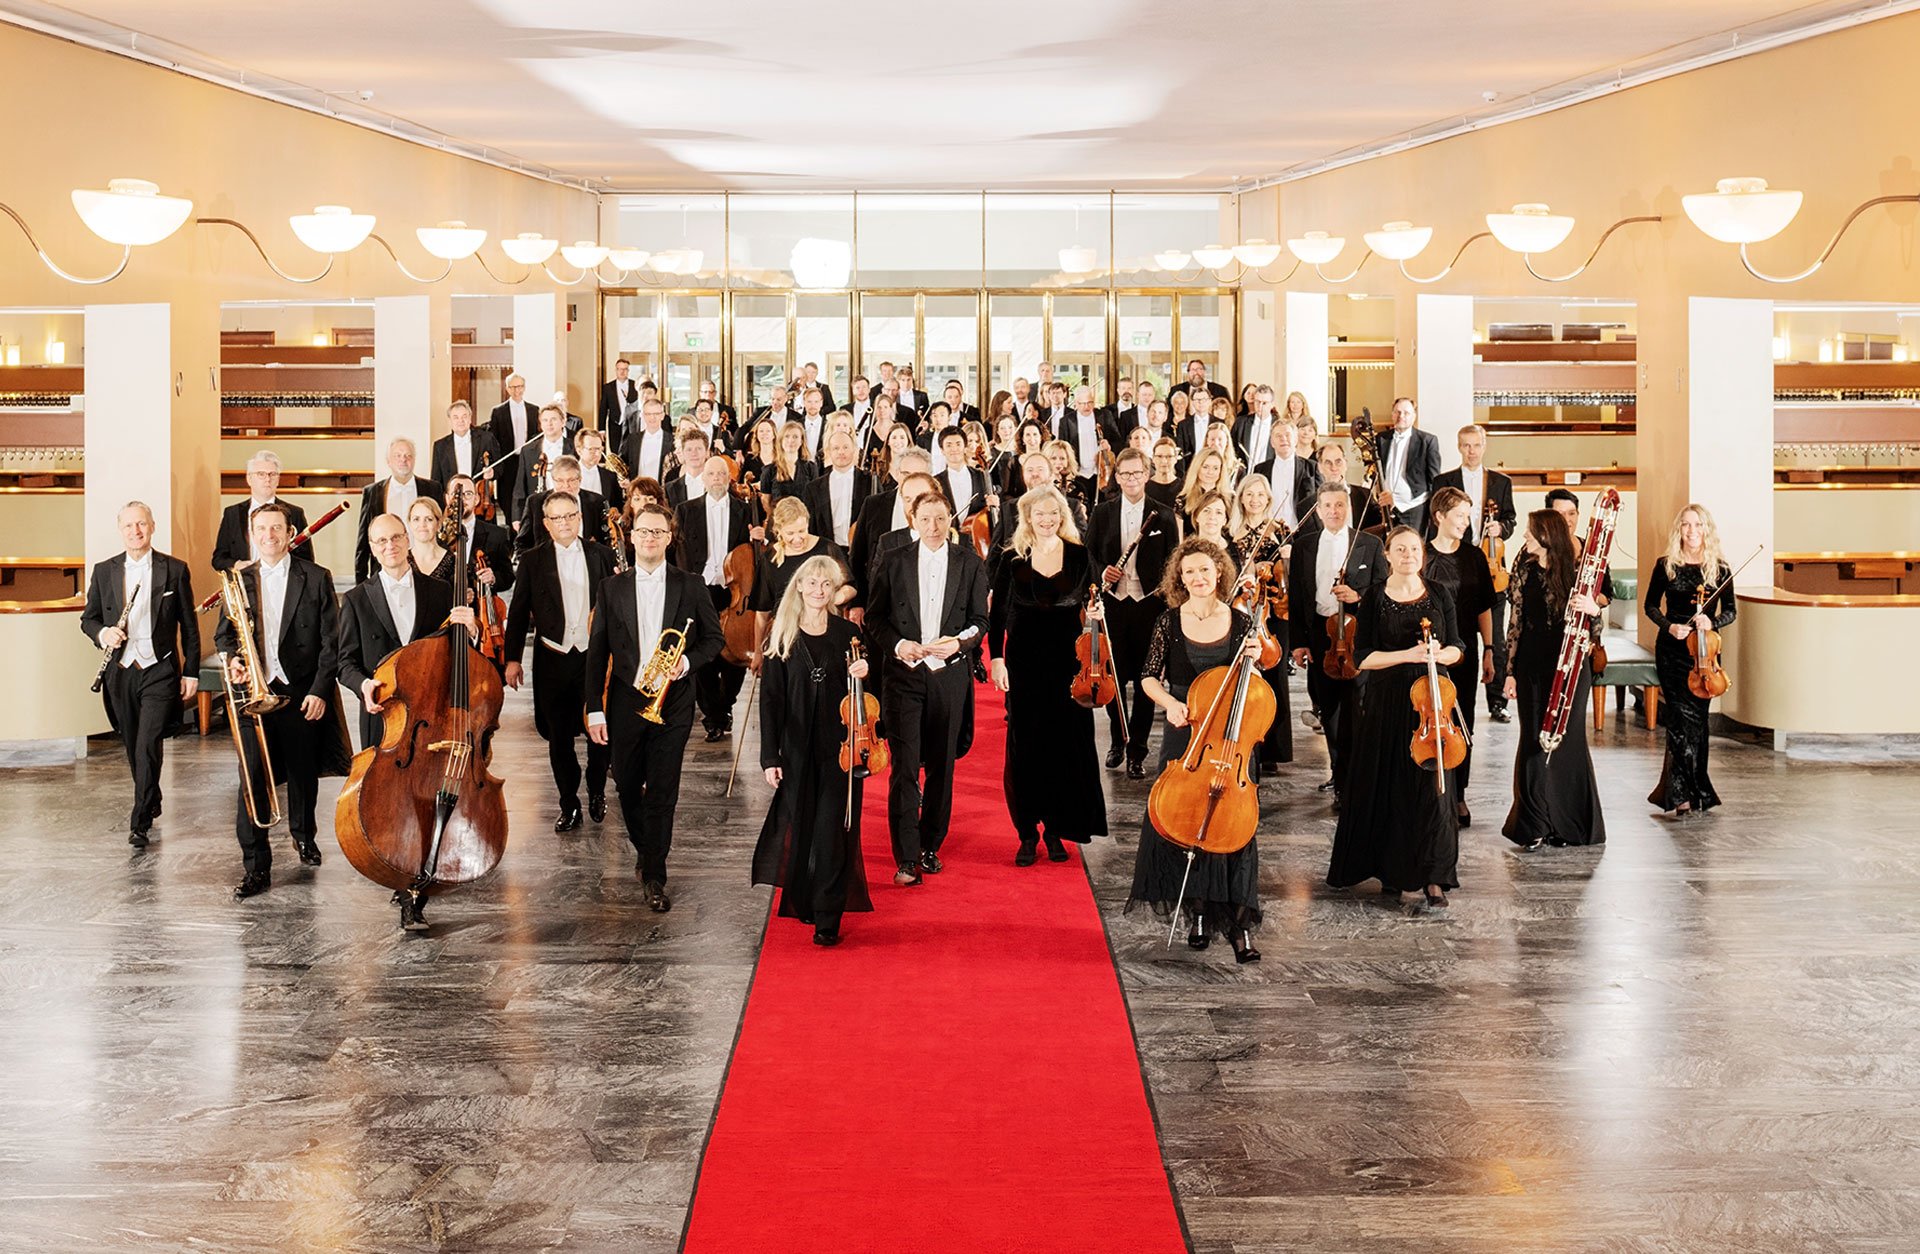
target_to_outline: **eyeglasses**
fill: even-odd
[[[543,515],[547,521],[575,521],[580,519],[583,515],[578,511],[573,511],[557,515],[549,514]]]
[[[663,538],[671,536],[671,530],[662,528],[641,528],[633,530],[632,535],[637,537],[658,538]]]

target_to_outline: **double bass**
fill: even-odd
[[[390,654],[375,670],[376,698],[383,706],[380,738],[357,754],[336,806],[335,829],[343,852],[355,869],[377,884],[394,889],[403,930],[424,931],[426,898],[483,878],[494,870],[505,850],[508,826],[501,780],[489,774],[490,754],[504,695],[502,676],[475,647],[465,627],[451,624]],[[449,511],[438,540],[455,554],[454,587],[468,586],[458,511]]]

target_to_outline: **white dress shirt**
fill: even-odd
[[[1343,527],[1339,532],[1323,531],[1320,537],[1315,566],[1315,609],[1323,618],[1338,613],[1338,603],[1331,591],[1341,571],[1349,546],[1348,529]]]
[[[954,494],[953,509],[958,512],[964,512],[974,495],[973,473],[964,466],[949,462],[947,469],[950,486]]]
[[[871,410],[872,400],[863,401],[855,400],[851,403],[850,411],[854,419],[856,430],[864,425]]]
[[[418,499],[419,491],[417,477],[410,477],[404,484],[396,475],[388,478],[385,496],[385,512],[392,514],[404,521],[413,503]]]
[[[636,691],[646,670],[646,664],[656,651],[663,626],[667,563],[663,562],[651,573],[637,565],[633,568],[635,588],[637,654],[639,661],[633,681]],[[595,711],[587,715],[587,727],[604,725],[607,720],[604,711]]]
[[[1400,511],[1412,510],[1426,499],[1425,494],[1417,496],[1413,494],[1406,480],[1405,467],[1412,443],[1413,428],[1403,432],[1395,431],[1389,451],[1388,464],[1384,472],[1387,485],[1391,491],[1394,508]]]
[[[1246,455],[1250,464],[1257,464],[1262,454],[1270,451],[1270,438],[1275,420],[1274,415],[1270,414],[1263,418],[1256,414],[1252,416],[1246,444]]]
[[[843,470],[830,470],[828,488],[834,543],[844,547],[848,542],[848,533],[853,520],[852,503],[856,472],[854,468]]]
[[[471,433],[463,435],[456,433],[451,435],[451,447],[454,457],[456,473],[471,476],[474,472],[472,453]]]
[[[686,485],[686,499],[695,500],[705,495],[706,491],[702,472],[687,471],[683,475]]]
[[[922,542],[916,545],[918,552],[920,643],[927,646],[939,639],[949,559],[945,544],[937,549],[930,549]]]
[[[536,426],[530,403],[507,401],[509,422],[514,442],[514,449],[518,449],[530,439]],[[502,452],[512,452],[512,448]]]
[[[637,464],[629,468],[636,476],[659,479],[666,448],[666,434],[664,428],[654,431],[641,430]]]
[[[407,570],[399,579],[394,579],[382,568],[379,572],[380,581],[399,641],[405,646],[412,638],[416,614],[416,598],[411,568]]]
[[[906,500],[896,487],[895,498],[889,530],[898,530],[907,526],[908,522],[905,514]]]
[[[1075,411],[1077,418],[1077,457],[1081,477],[1092,477],[1095,472],[1099,427],[1097,412],[1084,414]]]
[[[252,540],[251,525],[253,515],[266,505],[276,502],[277,497],[270,497],[263,501],[250,501],[247,519],[247,528],[250,559],[257,561],[260,555],[257,544]]]
[[[1271,486],[1275,504],[1274,512],[1290,529],[1297,528],[1299,521],[1298,506],[1294,499],[1295,470],[1296,458],[1290,454],[1285,460],[1275,458],[1272,464]]]
[[[565,614],[564,638],[557,641],[542,637],[542,642],[561,652],[584,650],[588,642],[591,602],[588,571],[583,544],[577,539],[571,546],[555,546],[556,564],[562,590],[562,597]]]
[[[702,579],[710,586],[724,586],[724,563],[729,551],[730,498],[724,494],[717,498],[705,497],[705,510],[707,534],[707,556]]]
[[[260,627],[262,639],[262,664],[266,673],[264,677],[253,677],[262,691],[270,681],[288,682],[288,677],[280,661],[279,648],[288,583],[288,573],[293,560],[289,554],[284,554],[276,565],[269,565],[263,560],[258,563],[260,595]]]
[[[1473,517],[1468,538],[1475,544],[1479,542],[1483,529],[1485,505],[1486,481],[1485,468],[1470,469],[1463,465],[1460,469],[1463,490],[1471,500],[1473,507]]]
[[[129,554],[124,560],[123,603],[131,606],[126,627],[127,640],[121,653],[120,666],[124,668],[135,666],[143,669],[157,662],[152,640],[153,567],[152,550],[137,561]]]
[[[552,490],[552,464],[557,458],[566,454],[564,436],[558,440],[542,440],[539,451],[539,456],[545,459],[546,473],[543,479],[535,487],[540,490]]]
[[[1125,554],[1142,531],[1147,500],[1144,494],[1138,504],[1130,502],[1122,495],[1120,513],[1121,535],[1121,551]],[[1146,591],[1137,574],[1138,554],[1134,552],[1128,555],[1121,580],[1114,590],[1114,595],[1123,600],[1139,600],[1144,598]]]
[[[804,445],[807,457],[811,459],[817,455],[825,423],[824,416],[804,418],[805,436]]]

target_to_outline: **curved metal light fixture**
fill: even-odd
[[[416,236],[423,247],[431,254],[451,262],[474,255],[485,240],[487,233],[484,229],[470,228],[462,221],[445,221],[430,227],[416,228]]]
[[[1868,209],[1882,205],[1901,203],[1908,204],[1920,204],[1920,195],[1905,194],[1876,197],[1860,204],[1848,216],[1813,262],[1805,269],[1794,275],[1773,275],[1757,269],[1750,260],[1748,253],[1748,242],[1742,241],[1739,246],[1743,266],[1754,277],[1770,283],[1785,284],[1805,279],[1821,268],[1830,257],[1849,228]]]
[[[1557,276],[1543,274],[1534,268],[1530,254],[1522,254],[1527,269],[1535,278],[1549,282],[1567,282],[1577,277],[1591,265],[1601,249],[1614,232],[1627,225],[1646,222],[1656,223],[1663,220],[1662,215],[1637,215],[1620,219],[1608,227],[1601,235],[1586,259],[1570,273]]]
[[[99,277],[78,276],[60,267],[42,249],[25,220],[11,207],[0,202],[0,209],[17,224],[44,265],[58,277],[81,285],[97,285],[112,281],[125,271],[133,247],[157,243],[174,233],[192,212],[192,200],[160,195],[156,184],[140,179],[112,179],[105,191],[74,189],[71,193],[72,204],[88,229],[106,241],[121,245],[123,252],[119,264],[110,273]]]
[[[368,238],[382,247],[405,276],[414,281],[426,284],[435,283],[445,279],[450,274],[453,263],[452,259],[447,259],[441,275],[429,277],[415,274],[400,260],[390,244],[378,233],[370,233]]]
[[[1480,239],[1496,236],[1493,231],[1483,231],[1470,236],[1463,243],[1446,266],[1438,273],[1428,277],[1414,276],[1407,271],[1404,259],[1398,262],[1403,276],[1414,283],[1424,284],[1438,281],[1450,273],[1470,245]]]

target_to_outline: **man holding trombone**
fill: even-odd
[[[244,877],[234,891],[236,900],[258,895],[271,885],[270,828],[282,818],[275,790],[276,780],[288,784],[287,812],[294,844],[303,865],[318,866],[322,859],[316,840],[316,791],[320,774],[344,774],[351,753],[334,695],[337,667],[336,608],[330,571],[310,562],[292,560],[287,547],[294,530],[289,510],[276,501],[256,509],[249,526],[258,561],[244,571],[223,572],[224,616],[216,632],[216,647],[224,659],[229,719],[240,755],[240,784],[235,831],[243,855]]]

